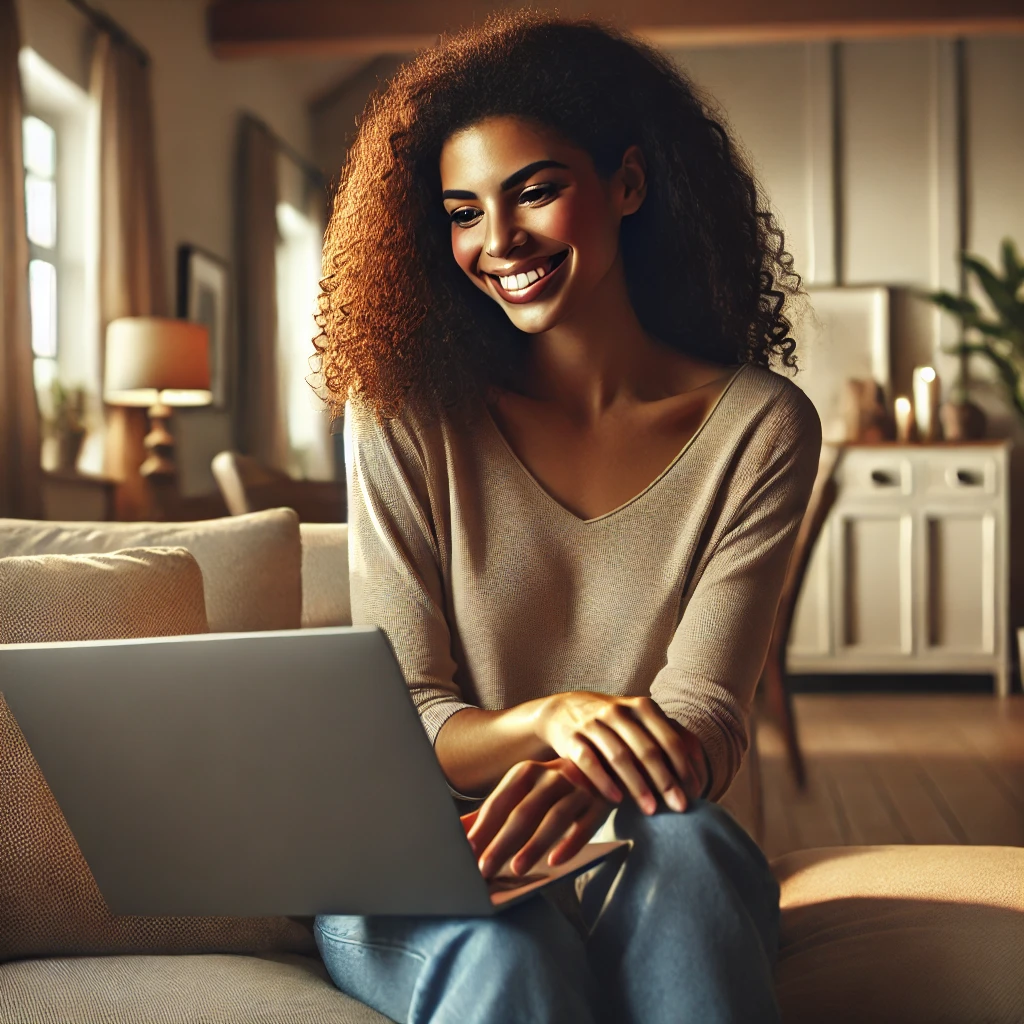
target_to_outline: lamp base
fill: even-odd
[[[173,459],[174,439],[167,426],[167,422],[172,414],[172,408],[163,404],[158,404],[151,407],[148,413],[151,423],[151,429],[144,439],[145,448],[149,454],[140,467],[139,473],[146,478],[172,476],[176,471]]]

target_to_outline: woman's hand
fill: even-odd
[[[703,792],[708,778],[704,750],[697,738],[669,719],[650,697],[619,697],[583,691],[569,691],[548,697],[538,720],[537,733],[559,757],[570,760],[605,799],[618,803],[624,798],[620,786],[624,786],[643,812],[653,814],[657,806],[656,793],[661,795],[670,809],[682,811]]]
[[[461,818],[483,877],[490,878],[512,857],[510,867],[514,875],[525,875],[548,850],[547,865],[555,866],[571,858],[590,840],[610,811],[610,806],[598,793],[579,769],[569,759],[560,758],[550,761],[522,761],[510,769],[478,810]]]

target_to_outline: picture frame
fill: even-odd
[[[183,243],[178,250],[178,290],[177,315],[182,318],[205,325],[209,332],[209,343],[212,407],[223,409],[228,407],[230,401],[231,361],[231,345],[230,268],[227,261],[198,246]]]

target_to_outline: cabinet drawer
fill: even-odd
[[[914,466],[912,461],[902,450],[888,451],[883,448],[866,448],[862,449],[848,449],[844,454],[837,471],[840,493],[845,498],[876,498],[884,500],[912,494],[914,487]]]
[[[975,499],[980,496],[993,496],[999,493],[1001,485],[998,460],[989,453],[968,449],[956,449],[945,451],[940,449],[929,452],[928,457],[915,459],[914,467],[918,494],[934,497]]]

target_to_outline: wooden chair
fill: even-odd
[[[803,788],[806,783],[806,770],[797,732],[791,693],[787,681],[787,650],[797,603],[814,549],[826,520],[835,503],[838,487],[836,472],[844,450],[843,445],[823,445],[819,467],[806,512],[800,526],[783,585],[766,662],[761,675],[759,690],[769,715],[781,730],[790,771],[798,787]],[[762,839],[764,831],[763,785],[757,748],[757,711],[751,719],[749,770],[756,838]]]
[[[211,464],[212,471],[230,515],[238,515],[282,506],[294,509],[302,522],[321,523],[337,523],[346,521],[345,486],[343,481],[322,481],[296,480],[281,472],[266,466],[254,458],[232,451],[217,453]]]

